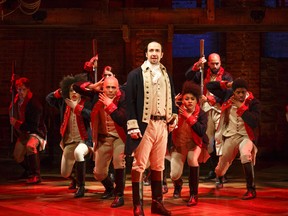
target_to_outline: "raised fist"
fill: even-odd
[[[98,61],[98,54],[97,54],[89,60],[91,61],[89,62],[94,63],[96,61]]]

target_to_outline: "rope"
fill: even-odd
[[[40,6],[41,0],[37,0],[36,2],[30,3],[25,2],[22,0],[18,0],[18,1],[20,4],[20,9],[22,12],[23,13],[27,15],[31,15],[38,11],[38,10]],[[26,11],[26,9],[31,10],[30,12],[28,11]]]
[[[5,14],[2,8],[1,15],[3,21],[3,18],[13,13],[18,9],[20,9],[22,13],[24,13],[26,15],[31,15],[35,13],[39,10],[41,2],[41,0],[36,0],[35,2],[29,3],[25,2],[22,0],[18,0],[18,4],[16,8],[9,12]],[[6,2],[6,0],[0,0],[0,5]]]

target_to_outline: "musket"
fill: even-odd
[[[11,85],[10,89],[11,95],[11,116],[9,117],[14,117],[14,105],[15,89],[15,69],[16,61],[14,61],[12,62],[11,79]],[[14,128],[12,124],[11,126],[11,135],[10,140],[12,144],[14,140]]]
[[[200,84],[201,90],[201,95],[203,95],[203,90],[204,86],[203,81],[204,68],[204,64],[202,63],[200,67],[201,79],[201,86]],[[200,58],[201,58],[205,56],[204,53],[204,39],[201,39],[200,42]]]
[[[95,61],[94,59],[93,67],[94,75],[94,80],[96,84],[97,82],[97,71],[98,57]],[[95,39],[94,38],[92,42],[93,48],[93,56],[96,56],[97,54],[97,40]]]

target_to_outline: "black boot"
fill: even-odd
[[[115,181],[114,168],[112,160],[111,161],[109,165],[108,175],[109,175],[111,181],[114,183]]]
[[[71,181],[68,187],[69,190],[73,190],[77,188],[77,183],[76,179],[72,176],[71,175],[68,179],[72,180]]]
[[[124,196],[125,178],[125,169],[115,169],[115,188],[114,193],[115,197],[113,203],[112,201],[111,207],[114,208],[119,207],[124,205]]]
[[[75,165],[74,163],[71,175],[67,178],[70,180],[71,180],[71,181],[68,187],[69,190],[73,190],[77,188],[77,182],[74,176],[76,176],[75,172],[76,173],[75,169]]]
[[[215,179],[216,178],[216,174],[215,171],[211,170],[210,170],[208,174],[208,175],[203,179],[207,181],[210,180]]]
[[[76,169],[76,177],[78,185],[78,188],[74,196],[76,198],[84,197],[85,191],[85,183],[86,167],[86,161],[82,161],[78,162],[76,161],[75,167]]]
[[[174,187],[173,198],[174,198],[176,199],[181,197],[181,192],[182,190],[183,180],[180,178],[174,181],[173,182]]]
[[[199,175],[199,167],[190,167],[189,182],[190,196],[187,205],[188,207],[197,205],[198,201],[198,193]]]
[[[215,185],[216,189],[220,189],[223,188],[223,178],[225,177],[221,176],[217,176],[216,178],[216,182]]]
[[[218,162],[218,158],[220,158],[216,155],[216,151],[215,150],[210,154],[210,158],[209,158],[206,163],[208,163],[209,171],[208,175],[203,179],[207,181],[210,180],[214,179],[216,178],[216,174],[215,171],[214,171]]]
[[[28,184],[37,184],[41,182],[40,169],[40,161],[38,153],[36,154],[28,155],[27,158],[30,170],[30,175],[26,182]]]
[[[144,216],[143,205],[143,186],[142,173],[132,170],[131,174],[132,182],[132,189],[133,207],[133,212],[134,216]]]
[[[169,193],[168,192],[167,180],[166,175],[166,167],[163,172],[163,178],[162,191],[163,194]]]
[[[109,175],[108,175],[105,179],[101,181],[101,182],[105,188],[105,190],[101,198],[102,199],[109,199],[109,198],[113,197],[114,191],[114,187],[113,183],[110,178]]]
[[[25,156],[24,160],[18,164],[24,169],[24,170],[20,177],[18,178],[21,179],[27,179],[29,176],[30,175],[29,170],[29,166],[27,160],[27,156]]]
[[[252,162],[247,162],[249,163],[242,164],[244,172],[246,178],[246,182],[247,192],[243,195],[242,199],[244,200],[248,200],[253,199],[256,197],[256,191],[254,179],[254,164],[253,166]]]
[[[144,186],[150,186],[151,184],[151,172],[150,168],[146,168],[148,169],[145,169],[143,178],[143,182]]]
[[[157,171],[151,170],[151,184],[152,196],[151,213],[168,216],[172,215],[171,214],[171,212],[164,207],[163,202],[162,184],[163,180],[162,177],[162,173],[161,171]]]

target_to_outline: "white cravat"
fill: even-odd
[[[158,80],[161,76],[160,64],[154,65],[153,65],[148,61],[147,60],[147,65],[148,65],[152,72],[151,75],[152,73],[152,80],[153,84],[156,84]]]

